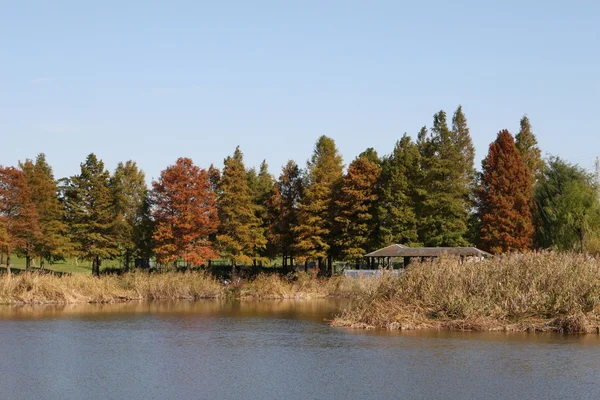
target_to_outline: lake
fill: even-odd
[[[436,331],[396,332],[351,330],[329,327],[326,322],[340,307],[341,302],[331,300],[227,302],[214,301],[140,302],[106,305],[0,306],[0,399],[374,399],[493,398],[597,398],[600,394],[600,337],[596,335],[575,335],[507,333],[479,333]]]

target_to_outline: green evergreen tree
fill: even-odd
[[[114,206],[110,185],[110,174],[104,167],[104,163],[91,153],[81,165],[80,174],[73,176],[66,180],[64,191],[64,200],[66,208],[66,219],[69,226],[71,240],[75,247],[75,251],[84,259],[92,261],[92,274],[98,277],[102,261],[112,259],[119,255],[118,243],[120,238],[116,227],[118,221]]]
[[[473,166],[474,158],[474,150],[465,117],[460,106],[453,115],[453,125],[451,130],[447,125],[445,112],[441,111],[434,115],[434,120],[430,136],[423,136],[423,131],[420,133],[418,143],[422,157],[421,166],[422,174],[422,180],[419,185],[419,195],[421,202],[419,209],[419,240],[428,246],[463,246],[469,244],[467,239],[474,201],[474,193],[475,171]]]
[[[243,163],[243,155],[238,146],[233,155],[226,158],[219,186],[220,196],[218,200],[218,209],[221,222],[217,239],[222,257],[230,259],[232,263],[232,274],[236,274],[236,265],[252,263],[256,260],[265,261],[260,259],[259,253],[264,250],[266,243],[265,234],[261,222],[257,216],[257,208],[249,182],[248,174]]]
[[[332,259],[335,254],[334,242],[335,238],[334,225],[334,220],[337,213],[335,207],[334,197],[340,185],[343,173],[342,159],[332,139],[322,135],[316,143],[314,152],[310,160],[307,164],[307,170],[304,196],[299,211],[299,224],[293,229],[297,236],[296,252],[303,258],[317,261],[321,270],[323,266],[323,261],[327,259],[327,274],[332,273]]]
[[[118,244],[126,271],[129,270],[131,261],[138,256],[137,252],[136,239],[137,235],[146,235],[141,232],[142,225],[145,225],[143,208],[148,194],[148,190],[145,180],[145,175],[143,171],[138,168],[136,163],[130,160],[124,164],[120,162],[110,180],[110,184],[117,221],[116,227],[119,238]]]
[[[377,247],[384,247],[395,243],[399,244],[418,245],[416,208],[420,167],[420,156],[418,147],[406,133],[396,144],[393,153],[383,159],[378,188],[379,192],[379,198],[377,212],[378,225],[377,236]]]

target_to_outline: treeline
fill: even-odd
[[[342,158],[332,138],[320,137],[305,168],[289,160],[277,178],[272,176],[265,161],[258,170],[246,167],[239,146],[221,167],[198,168],[189,158],[181,158],[164,170],[149,190],[143,173],[133,160],[118,164],[112,175],[93,153],[85,159],[78,174],[56,181],[43,153],[14,167],[0,167],[0,251],[8,267],[12,253],[24,257],[28,268],[34,258],[51,263],[71,256],[91,261],[93,274],[98,274],[103,260],[119,258],[128,270],[136,259],[156,259],[162,266],[179,261],[198,266],[220,257],[233,265],[266,264],[280,256],[284,267],[311,260],[330,273],[333,260],[357,261],[369,251],[397,242],[411,246],[478,246],[495,254],[543,248],[562,250],[593,251],[600,249],[600,208],[597,188],[589,173],[554,156],[544,160],[527,117],[522,117],[520,130],[514,138],[506,129],[499,132],[483,162],[481,174],[474,168],[474,149],[463,109],[459,106],[449,122],[444,110],[435,114],[431,128],[422,127],[415,139],[405,134],[388,155],[380,157],[373,148],[366,149],[344,169]]]

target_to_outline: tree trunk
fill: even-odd
[[[7,278],[8,279],[12,278],[11,277],[10,260],[10,254],[7,254],[6,260]]]
[[[334,270],[333,272],[333,267],[332,256],[328,256],[327,261],[327,270],[328,276],[332,277]]]
[[[40,257],[40,268],[42,271],[45,267],[44,258],[42,257]]]
[[[305,273],[309,272],[308,271],[308,262],[309,261],[305,260],[304,267]]]
[[[130,268],[130,260],[131,256],[129,252],[127,251],[125,255],[125,272],[129,272]]]
[[[31,265],[31,258],[29,254],[26,254],[26,260],[25,269],[28,270],[30,269]]]
[[[235,260],[232,260],[231,280],[233,281],[237,274],[237,271],[236,264]]]
[[[97,277],[101,274],[99,272],[100,270],[100,261],[101,263],[99,256],[96,256],[93,261],[92,266],[92,275]]]

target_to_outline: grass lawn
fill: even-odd
[[[91,263],[87,261],[79,261],[77,266],[73,259],[65,259],[67,260],[57,262],[53,264],[45,263],[45,269],[62,273],[74,273],[91,274]],[[11,259],[11,269],[21,270],[25,269],[25,259],[13,256]],[[113,260],[109,261],[102,262],[102,267],[107,267],[116,268],[120,266],[118,261]],[[36,260],[35,265],[32,264],[32,269],[39,269],[39,260]]]

